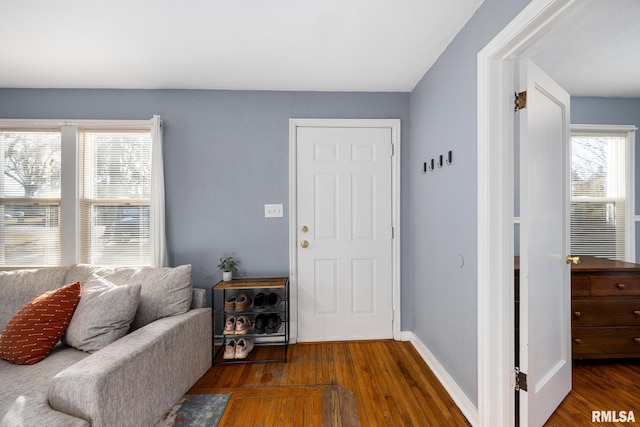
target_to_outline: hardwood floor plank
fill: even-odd
[[[594,360],[574,361],[572,372],[572,390],[549,419],[545,425],[551,427],[563,427],[568,425],[581,426],[607,426],[640,425],[640,359]],[[626,411],[633,411],[635,422],[630,423],[612,422],[592,422],[592,411]]]
[[[289,363],[262,363],[213,366],[191,389],[190,393],[232,393],[231,397],[221,421],[220,426],[317,426],[324,425],[352,427],[356,425],[367,426],[468,426],[467,421],[409,342],[379,341],[302,343],[289,346]]]
[[[353,408],[362,426],[466,426],[470,424],[409,342],[377,341],[326,343],[301,343],[290,346],[289,363],[268,363],[237,365],[215,365],[191,389],[190,393],[232,393],[220,426],[323,426],[323,411],[331,410],[336,412],[331,418],[336,426],[344,422],[343,413]],[[640,425],[640,359],[609,361],[573,361],[573,389],[547,423],[548,427]],[[591,422],[592,411],[630,411],[634,411],[636,423]],[[338,391],[341,387],[352,394],[355,403],[348,404]],[[323,404],[323,395],[327,392],[333,392],[331,403]]]

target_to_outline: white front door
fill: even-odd
[[[520,426],[542,426],[571,389],[570,270],[565,259],[569,252],[569,139],[570,135],[569,112],[569,95],[532,62],[523,60],[520,64],[520,90],[526,90],[526,108],[519,110],[520,126],[520,209],[521,214],[520,277],[520,370],[527,374],[527,391],[520,390]]]
[[[298,341],[310,341],[393,338],[392,233],[392,131],[390,127],[309,127],[296,127],[297,183],[296,241],[297,261]]]

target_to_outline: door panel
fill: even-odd
[[[527,374],[528,391],[520,391],[520,425],[525,426],[542,426],[571,389],[570,278],[570,266],[564,261],[569,249],[569,95],[532,62],[523,60],[520,64],[520,88],[527,91],[527,106],[519,111],[520,141],[520,213],[521,217],[520,278],[520,370]]]
[[[296,131],[297,177],[297,215],[298,327],[298,341],[348,339],[389,338],[393,337],[392,322],[392,269],[391,128],[307,127],[298,127]],[[301,247],[302,240],[309,242],[306,248]],[[303,226],[309,227],[306,232],[301,231]]]

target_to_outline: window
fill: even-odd
[[[7,131],[0,131],[0,150],[4,172],[0,182],[0,209],[3,219],[0,225],[0,266],[56,265],[60,263],[60,212],[61,138],[60,131],[46,130],[35,131],[15,129]]]
[[[102,265],[120,265],[130,263],[137,265],[150,265],[150,209],[151,161],[151,131],[80,131],[82,155],[81,183],[82,187],[80,204],[82,223],[81,256],[83,262]]]
[[[0,209],[5,217],[0,227],[0,267],[52,266],[79,262],[102,265],[145,265],[160,266],[164,264],[164,194],[151,194],[163,192],[160,121],[157,116],[151,121],[119,121],[47,123],[48,128],[42,130],[43,123],[0,120],[0,146],[3,157],[3,173],[0,179]]]
[[[634,184],[633,149],[635,128],[627,126],[597,126],[577,125],[572,127],[571,152],[571,252],[575,255],[589,255],[631,262],[635,262],[634,215]]]

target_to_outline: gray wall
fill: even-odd
[[[402,151],[407,154],[409,146],[409,93],[328,93],[176,90],[64,90],[42,89],[0,89],[0,118],[47,119],[148,119],[154,114],[160,114],[164,121],[164,146],[168,251],[171,265],[192,263],[194,286],[208,289],[221,278],[216,266],[220,255],[231,254],[241,261],[239,272],[241,276],[289,275],[288,225],[288,180],[289,118],[398,118],[402,120]],[[284,218],[264,218],[264,203],[283,203],[285,211]],[[403,329],[410,329],[411,307],[408,301],[410,292],[403,289]],[[408,225],[409,209],[405,190],[402,199],[403,223]],[[409,226],[402,231],[407,246],[409,241]],[[403,258],[403,271],[408,271],[409,258]],[[402,180],[407,183],[408,170],[405,166]],[[405,154],[404,165],[409,162]]]
[[[411,94],[410,203],[411,227],[411,301],[413,305],[412,330],[425,344],[477,408],[477,196],[476,176],[477,172],[477,83],[476,68],[477,54],[527,4],[528,0],[486,0],[436,63],[427,73]],[[446,154],[449,150],[453,150],[453,164],[423,175],[420,170],[422,163],[440,154]],[[459,253],[464,257],[464,264],[461,268]]]
[[[640,128],[640,99],[636,98],[608,98],[586,97],[571,97],[571,123],[580,124],[626,125],[634,125]],[[636,216],[640,211],[640,151],[637,144],[640,140],[637,132],[636,134],[635,167],[636,171],[635,178],[635,208]],[[636,222],[636,261],[638,261],[640,254],[640,228]]]

